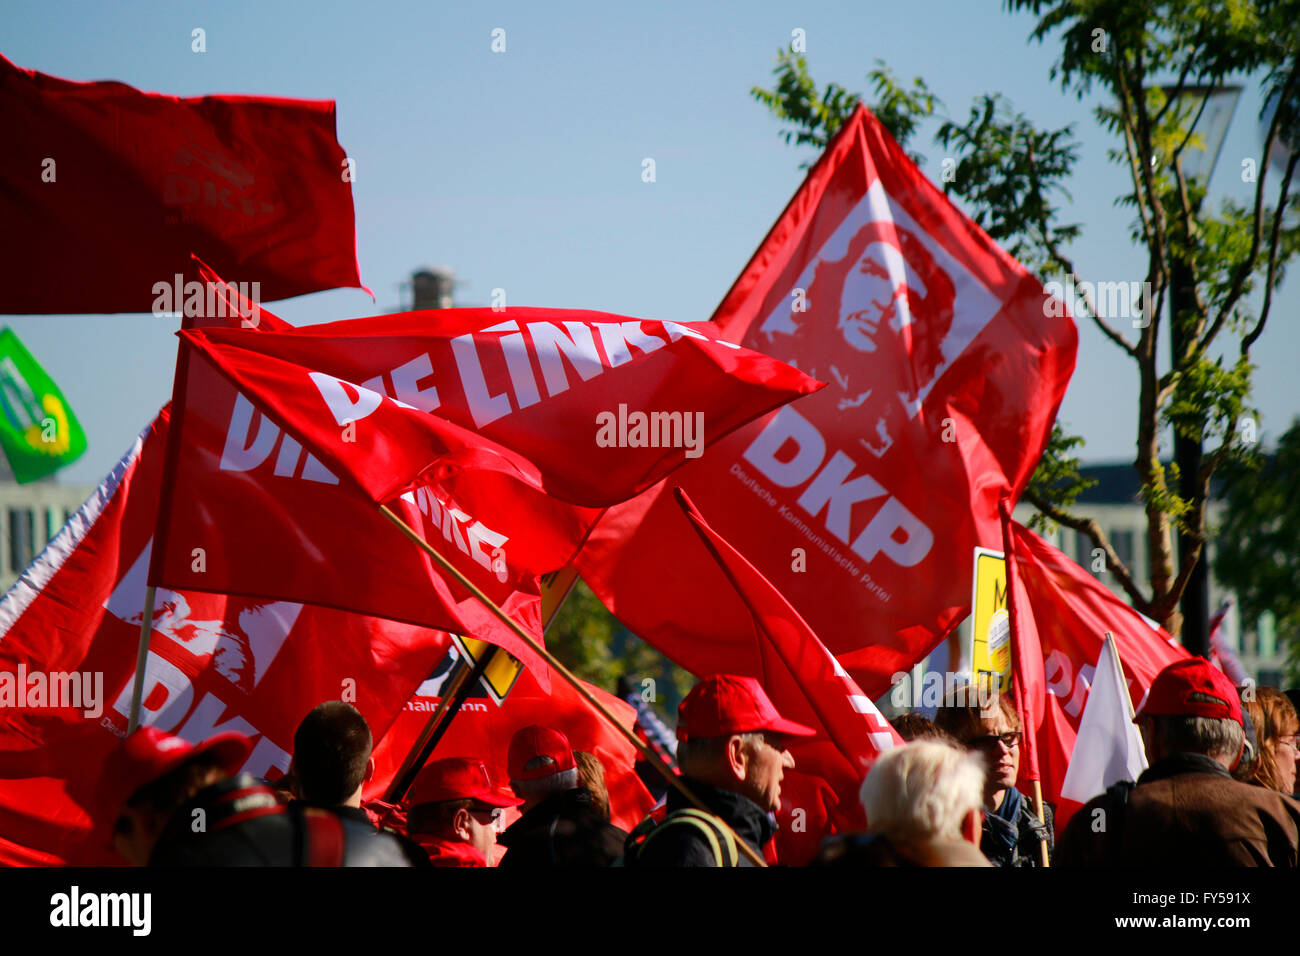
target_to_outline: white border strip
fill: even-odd
[[[60,569],[67,558],[76,550],[115,495],[121,483],[137,462],[148,434],[157,424],[157,417],[140,432],[132,445],[110,473],[14,583],[0,601],[0,641],[6,636],[11,626],[18,621],[38,595]]]

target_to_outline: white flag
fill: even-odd
[[[1148,766],[1140,733],[1133,721],[1134,712],[1113,637],[1108,631],[1098,658],[1093,681],[1081,719],[1075,745],[1061,789],[1062,798],[1084,803],[1120,780],[1135,780]]]

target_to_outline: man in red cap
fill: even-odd
[[[1187,867],[1270,866],[1296,867],[1300,850],[1300,803],[1279,793],[1237,781],[1228,773],[1241,758],[1245,743],[1240,700],[1234,685],[1221,671],[1202,658],[1189,658],[1172,663],[1156,676],[1135,718],[1141,730],[1150,766],[1134,784],[1121,782],[1093,799],[1074,815],[1061,838],[1056,864],[1063,866],[1180,866]]]
[[[759,854],[777,830],[773,815],[779,808],[784,769],[794,767],[794,758],[785,747],[788,737],[816,735],[814,729],[781,717],[757,680],[747,677],[716,675],[698,683],[679,706],[677,759],[687,788],[709,808],[709,814],[694,808],[676,788],[668,790],[665,820],[655,825],[645,820],[627,840],[626,863],[633,866],[752,866],[734,842],[738,836]]]
[[[197,745],[152,727],[143,727],[122,740],[108,756],[101,774],[97,833],[112,844],[122,857],[136,866],[292,866],[297,865],[410,866],[394,839],[361,827],[326,810],[285,807],[266,784],[239,770],[252,750],[251,741],[237,733],[220,733]]]
[[[500,836],[499,842],[508,848],[500,867],[527,868],[610,866],[621,854],[626,832],[608,822],[594,807],[591,792],[581,785],[578,768],[567,737],[555,729],[534,725],[517,731],[510,743],[508,761],[511,787],[522,802],[522,816]]]
[[[487,768],[481,760],[466,758],[447,758],[427,764],[416,777],[409,795],[410,808],[406,822],[408,836],[422,847],[435,867],[464,866],[492,866],[498,824],[505,808],[519,806],[524,801],[498,791],[493,785]]]

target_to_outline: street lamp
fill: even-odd
[[[1188,129],[1188,136],[1199,134],[1201,146],[1189,141],[1179,158],[1185,177],[1201,179],[1207,190],[1242,88],[1238,86],[1162,86],[1167,97],[1177,100],[1172,107]],[[1184,647],[1193,654],[1209,657],[1209,605],[1208,552],[1206,547],[1194,568],[1180,601],[1183,620],[1181,636]],[[1170,265],[1170,340],[1172,361],[1176,365],[1194,330],[1194,322],[1183,323],[1179,317],[1195,309],[1196,297],[1191,266],[1180,252],[1173,252]],[[1195,494],[1196,477],[1201,467],[1203,449],[1200,439],[1182,436],[1174,430],[1174,459],[1179,469],[1179,495],[1186,500]],[[1181,533],[1178,537],[1178,558],[1180,567],[1185,555],[1196,548],[1197,543],[1193,536]],[[1199,210],[1199,201],[1194,201],[1193,215]]]

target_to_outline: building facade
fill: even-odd
[[[0,589],[6,591],[91,494],[94,490],[93,486],[61,484],[51,480],[29,484],[0,482],[0,539],[4,542],[0,557]]]

